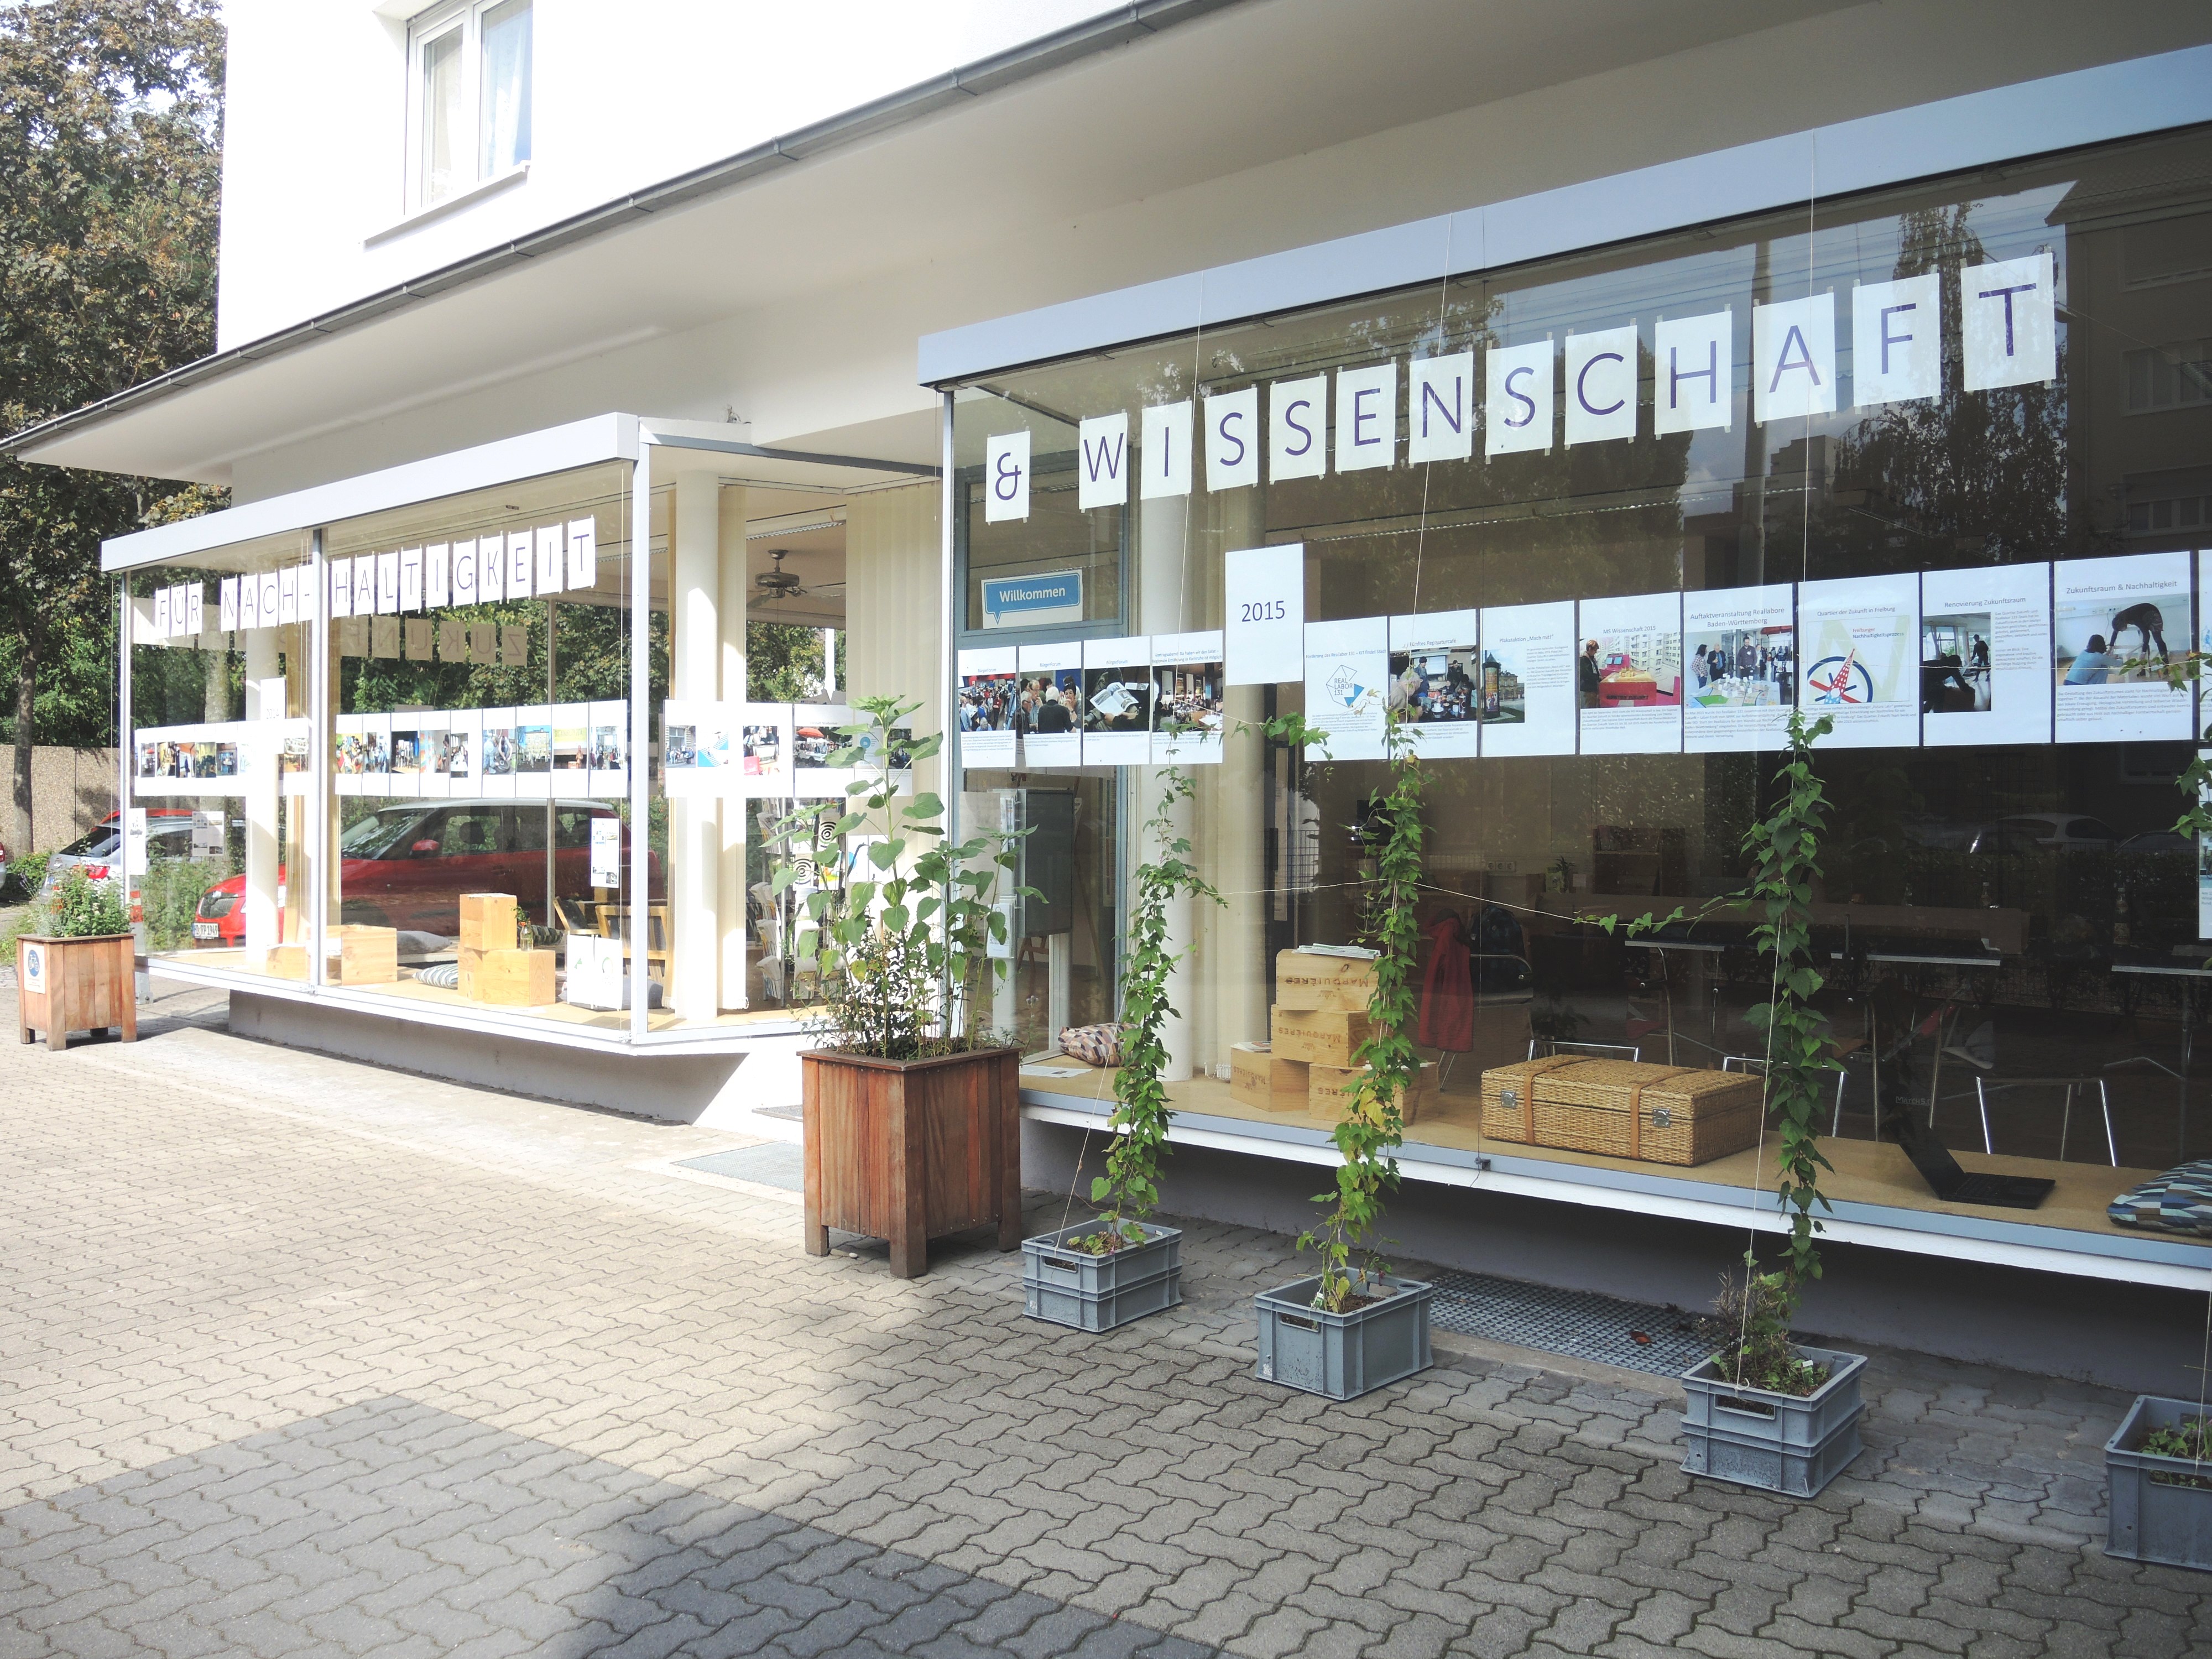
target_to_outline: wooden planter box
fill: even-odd
[[[16,954],[20,1039],[27,1045],[43,1030],[51,1050],[65,1049],[71,1031],[117,1028],[125,1042],[136,1041],[135,962],[133,936],[126,933],[70,938],[27,936],[18,939]]]
[[[1010,1047],[913,1061],[896,1061],[816,1050],[801,1054],[804,1102],[805,1247],[809,1254],[826,1255],[830,1228],[888,1240],[894,1275],[909,1279],[927,1272],[927,1241],[993,1223],[1000,1250],[1012,1251],[1021,1244],[1018,1049]]]

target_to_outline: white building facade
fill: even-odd
[[[1030,901],[993,1020],[1024,1046],[1033,1182],[1064,1182],[1111,1093],[1050,1055],[1060,1028],[1113,1018],[1122,890],[1161,766],[1194,767],[1188,830],[1224,902],[1177,919],[1189,951],[1174,1022],[1183,1208],[1279,1226],[1297,1221],[1328,1131],[1263,1073],[1283,951],[1353,942],[1383,707],[1416,720],[1433,772],[1424,1038],[1443,1079],[1402,1154],[1406,1249],[1536,1279],[1698,1299],[1745,1229],[1774,1228],[1769,1147],[1674,1154],[1562,1146],[1480,1106],[1481,1071],[1564,1043],[1697,1067],[1756,1061],[1760,959],[1725,917],[1632,945],[1576,924],[1577,914],[1693,906],[1733,890],[1788,709],[1836,714],[1826,776],[1838,809],[1820,913],[1840,1059],[1829,1231],[1844,1260],[1808,1324],[2165,1388],[2187,1336],[2176,1311],[2212,1285],[2212,1240],[2112,1215],[2112,1201],[2204,1151],[2191,1070],[2212,921],[2173,783],[2206,722],[2143,662],[2201,640],[2212,520],[2212,23],[2186,5],[1509,5],[1259,0],[917,8],[255,0],[234,7],[219,343],[213,357],[11,441],[28,459],[228,484],[231,509],[110,544],[125,611],[126,805],[234,813],[240,871],[192,941],[149,942],[152,970],[229,989],[239,1027],[560,1097],[719,1122],[794,1097],[808,992],[763,840],[798,800],[838,798],[821,737],[852,696],[904,695],[957,740],[916,779],[975,821],[1029,825]],[[765,703],[747,675],[747,619],[841,629],[840,683],[822,706]],[[1978,1171],[2050,1183],[2024,1208],[1960,1195],[1945,1141]],[[1296,709],[1333,732],[1327,756],[1265,743],[1259,722]]]

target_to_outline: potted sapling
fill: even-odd
[[[784,850],[771,890],[802,896],[794,953],[817,976],[823,1010],[811,1026],[819,1046],[802,1054],[805,1249],[824,1255],[830,1228],[888,1241],[894,1274],[911,1278],[926,1272],[927,1239],[994,1224],[1001,1250],[1020,1243],[1018,1050],[975,1023],[999,963],[990,953],[1008,939],[1008,919],[996,902],[1017,865],[1020,831],[991,832],[954,845],[945,833],[943,801],[935,794],[911,795],[908,767],[940,751],[941,735],[914,741],[906,726],[919,703],[879,696],[858,702],[866,721],[838,729],[845,741],[827,763],[860,772],[842,815],[804,809],[778,824],[773,838]]]
[[[1368,1013],[1368,1036],[1352,1054],[1357,1068],[1332,1138],[1340,1157],[1334,1188],[1314,1200],[1328,1206],[1322,1220],[1299,1237],[1298,1248],[1317,1252],[1321,1271],[1256,1297],[1259,1377],[1336,1399],[1348,1399],[1425,1369],[1431,1364],[1429,1318],[1432,1286],[1393,1275],[1374,1249],[1386,1194],[1398,1185],[1394,1151],[1402,1143],[1407,1106],[1419,1082],[1420,1061],[1411,1034],[1416,1018],[1415,968],[1419,936],[1416,908],[1422,872],[1422,768],[1410,733],[1393,711],[1386,714],[1385,749],[1393,781],[1381,808],[1376,871],[1370,896],[1371,942],[1378,950]],[[1271,724],[1269,734],[1304,740],[1303,722],[1292,718]]]
[[[1024,1295],[1029,1316],[1094,1332],[1109,1329],[1180,1303],[1179,1231],[1147,1219],[1158,1203],[1159,1159],[1167,1152],[1172,1117],[1163,1076],[1169,1057],[1162,1036],[1173,971],[1188,953],[1169,949],[1169,910],[1180,899],[1203,897],[1219,904],[1219,896],[1195,869],[1191,843],[1174,829],[1174,808],[1195,793],[1182,768],[1164,769],[1161,797],[1143,835],[1152,856],[1137,868],[1122,974],[1121,1065],[1115,1074],[1105,1173],[1093,1181],[1090,1199],[1101,1211],[1093,1218],[1024,1242]]]
[[[117,1029],[124,1041],[136,1040],[135,951],[129,915],[117,880],[94,881],[77,869],[70,869],[49,898],[42,900],[15,936],[21,1042],[27,1045],[42,1031],[51,1050],[65,1049],[72,1031]]]

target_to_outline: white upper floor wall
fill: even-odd
[[[229,64],[220,275],[219,348],[242,344],[623,196],[1096,15],[1125,8],[1084,0],[228,0]]]

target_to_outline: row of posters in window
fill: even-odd
[[[963,650],[958,654],[957,717],[962,764],[979,768],[1038,768],[1158,763],[1206,764],[1220,762],[1225,724],[1223,633],[1217,630]]]
[[[134,730],[132,736],[133,793],[143,796],[241,796],[273,766],[286,793],[304,794],[308,789],[309,721],[297,718],[254,721],[210,722]]]
[[[864,715],[849,706],[669,699],[664,703],[663,776],[665,793],[672,798],[752,797],[789,799],[845,799],[852,784],[881,779],[872,733],[848,736],[842,729],[866,724]],[[902,792],[911,788],[911,760],[895,746],[892,752],[894,782]],[[895,727],[893,742],[911,741],[911,732]],[[858,764],[832,764],[848,747],[859,753],[843,757]]]
[[[628,705],[619,701],[447,711],[416,710],[337,716],[331,756],[335,790],[340,795],[536,799],[570,797],[620,798],[629,789],[627,755]]]

